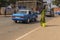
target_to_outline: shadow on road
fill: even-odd
[[[16,24],[31,24],[40,23],[40,21],[36,21],[36,22],[24,23],[26,22],[19,22]]]
[[[46,27],[60,27],[60,25],[46,25]]]

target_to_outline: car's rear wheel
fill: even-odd
[[[37,18],[34,18],[30,21],[35,22],[37,21]]]
[[[28,19],[24,22],[29,23],[30,23],[30,19]]]
[[[17,21],[13,21],[16,23],[17,23]]]
[[[34,22],[38,21],[37,20],[37,18],[34,18]]]
[[[59,15],[60,15],[60,14],[59,13]]]

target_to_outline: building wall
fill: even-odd
[[[22,6],[20,5],[25,6],[28,7],[26,8],[33,9],[35,12],[38,7],[38,9],[42,7],[43,3],[39,3],[43,1],[42,0],[19,0],[22,1],[22,2],[18,2],[15,4],[17,5],[19,5]],[[5,8],[3,6],[1,9],[1,14],[4,15],[5,14],[4,11],[5,13]],[[12,11],[8,12],[7,13],[7,14],[12,14],[14,12]],[[23,1],[31,1],[29,2],[24,2]],[[38,1],[38,5],[37,6],[37,2],[35,1]],[[3,11],[3,12],[2,13],[2,11]],[[11,12],[12,13],[10,13],[10,12]]]
[[[5,12],[5,7],[1,7],[1,14],[2,16]]]
[[[43,4],[42,4],[42,0],[20,0],[20,2],[17,2],[17,4],[21,6],[22,5],[22,6],[26,6],[27,8],[33,8],[35,10],[37,6],[38,8],[41,7]],[[26,1],[30,1],[30,2],[26,2]],[[37,5],[37,3],[39,4]],[[23,1],[21,2],[21,1]],[[25,2],[24,2],[25,1]],[[38,2],[37,2],[38,1]]]

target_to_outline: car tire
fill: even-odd
[[[37,20],[37,18],[33,18],[32,21],[32,22],[36,22]]]
[[[37,18],[34,18],[34,22],[38,21],[37,20]]]
[[[26,23],[30,23],[30,19],[28,19],[27,18]]]
[[[17,23],[17,21],[13,21],[16,23]]]
[[[59,15],[60,15],[60,14],[59,13]]]

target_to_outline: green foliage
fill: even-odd
[[[0,7],[5,7],[9,5],[9,2],[6,0],[0,0]]]
[[[4,7],[9,5],[10,4],[15,4],[17,0],[0,0],[0,7]]]
[[[58,5],[60,4],[60,0],[55,0],[55,4]]]
[[[15,4],[17,0],[9,0],[10,3]]]

